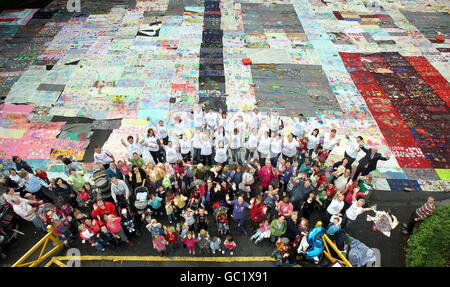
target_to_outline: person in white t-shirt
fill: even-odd
[[[324,225],[328,225],[330,221],[333,216],[342,216],[341,212],[344,206],[344,195],[341,193],[336,192],[333,199],[329,205],[326,210],[326,213],[323,221]]]
[[[270,160],[272,164],[272,166],[277,166],[278,159],[282,151],[283,141],[283,140],[280,134],[277,134],[275,138],[274,136],[271,140],[270,147]]]
[[[165,147],[164,145],[165,152],[166,162],[172,164],[172,165],[176,163],[177,160],[181,158],[181,156],[179,155],[177,146],[174,144],[169,140],[167,145]]]
[[[212,107],[210,107],[208,113],[205,115],[206,127],[209,131],[210,130],[216,131],[218,123],[218,116],[216,112],[214,111]]]
[[[253,158],[254,154],[258,146],[258,129],[253,127],[252,132],[249,136],[248,140],[246,144],[246,152],[244,158],[245,161],[248,161],[249,157],[252,158]]]
[[[345,155],[349,160],[349,165],[351,166],[356,159],[357,156],[360,150],[360,147],[364,145],[364,141],[362,137],[361,136],[355,137],[357,138],[350,139],[350,135],[348,134],[346,134],[346,138],[348,139],[350,143],[348,147],[346,148],[344,156]]]
[[[155,163],[156,165],[158,162],[163,163],[164,163],[164,157],[162,153],[160,151],[160,147],[158,143],[158,140],[155,134],[153,129],[149,128],[147,132],[147,135],[144,140],[143,145],[147,147],[149,151],[152,156]]]
[[[31,222],[35,225],[36,229],[41,230],[47,233],[47,229],[43,221],[37,216],[36,207],[33,207],[29,204],[38,204],[43,202],[41,201],[39,202],[25,199],[17,197],[12,197],[11,200],[13,207],[14,212],[22,218],[27,221]]]
[[[125,142],[122,138],[121,141],[122,145],[127,148],[128,154],[130,159],[132,157],[134,153],[136,153],[140,156],[142,156],[142,148],[140,143],[139,142],[139,137],[136,137],[136,140],[134,140],[133,135],[132,137],[131,135],[127,137],[127,142]]]
[[[280,118],[277,111],[273,112],[273,111],[271,108],[270,111],[268,115],[269,117],[269,136],[272,137],[272,135],[276,135],[278,133],[280,126]]]
[[[250,128],[253,129],[255,128],[258,129],[260,128],[261,120],[261,113],[260,115],[257,108],[254,108],[252,112],[250,114],[250,120],[249,125],[250,123]]]
[[[344,192],[349,186],[353,184],[353,182],[351,176],[351,169],[345,169],[344,174],[343,174],[337,178],[334,182],[336,192]]]
[[[336,135],[336,129],[332,129],[329,134],[326,134],[324,138],[323,149],[329,150],[330,152],[331,153],[335,146],[339,146],[341,141]]]
[[[194,106],[193,114],[194,124],[194,129],[203,129],[204,117],[204,112],[201,107],[205,105],[200,105],[197,103],[195,103]]]
[[[235,121],[234,122],[234,128],[236,128],[238,129],[238,133],[242,136],[244,135],[246,127],[248,127],[248,123],[245,123],[243,119],[242,115],[238,115]]]
[[[173,123],[171,124],[173,125],[175,134],[178,139],[180,139],[182,138],[184,133],[185,133],[185,121],[183,120],[181,116],[177,115],[174,119]]]
[[[298,141],[294,140],[294,138],[292,134],[290,134],[287,136],[287,140],[284,140],[283,143],[283,148],[282,150],[283,158],[292,162],[293,159],[297,152]]]
[[[195,129],[194,134],[192,138],[192,146],[194,151],[193,154],[193,163],[195,164],[199,164],[201,161],[201,157],[200,152],[201,154],[202,140],[202,134],[203,134],[200,129]]]
[[[303,137],[304,135],[304,131],[306,126],[306,122],[303,119],[303,114],[298,114],[298,118],[293,119],[293,125],[291,129],[291,133],[294,137],[295,139],[298,137]]]
[[[104,168],[106,171],[109,167],[110,162],[114,162],[114,157],[111,153],[104,149],[98,146],[95,146],[94,151],[94,162],[96,163],[100,163]]]
[[[224,129],[227,134],[229,130],[228,117],[227,119],[227,114],[226,112],[219,109],[219,118],[218,123],[219,129],[221,125]]]
[[[310,135],[307,136],[308,141],[307,142],[307,149],[309,154],[309,158],[311,158],[313,152],[316,152],[319,145],[320,140],[319,133],[319,129],[315,128],[313,131]]]
[[[220,125],[218,130],[214,135],[214,144],[216,148],[218,145],[219,141],[223,141],[226,146],[228,143],[228,139],[226,131],[224,127]]]
[[[167,145],[168,143],[169,138],[167,126],[164,122],[163,120],[160,120],[157,125],[153,122],[152,118],[148,117],[147,120],[151,122],[156,128],[157,132],[157,138],[162,140],[164,145]],[[169,122],[171,115],[169,112],[169,116],[167,122]]]
[[[186,134],[183,134],[182,139],[180,140],[176,138],[175,138],[177,142],[180,147],[180,150],[183,161],[186,163],[191,161],[191,156],[192,140],[188,138]]]
[[[217,163],[219,163],[223,166],[227,165],[228,161],[228,149],[227,147],[222,140],[220,140],[217,145],[215,151],[214,161]]]
[[[356,220],[357,218],[361,213],[373,210],[373,208],[363,208],[365,201],[363,198],[361,198],[357,200],[356,199],[357,192],[354,192],[352,200],[352,204],[345,212],[345,214],[342,222],[342,226],[347,232],[350,227]]]
[[[212,145],[210,139],[207,134],[203,134],[202,140],[201,151],[202,164],[205,166],[211,166],[212,164]]]
[[[229,135],[230,142],[229,147],[231,151],[232,156],[232,160],[233,160],[235,164],[236,162],[240,165],[242,165],[241,153],[242,139],[242,135],[239,131],[239,130],[240,129],[235,126],[232,133],[230,131],[230,137]]]
[[[259,162],[261,166],[265,165],[266,161],[266,160],[270,155],[271,142],[271,138],[269,136],[269,131],[265,131],[262,137],[261,136],[259,140],[258,149],[257,147],[259,158]]]

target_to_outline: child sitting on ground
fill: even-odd
[[[254,240],[256,241],[253,243],[257,244],[263,240],[265,238],[270,238],[270,233],[271,235],[270,229],[270,225],[271,223],[270,218],[266,218],[264,221],[259,224],[259,229],[254,233],[250,239],[251,241]]]
[[[224,243],[224,250],[222,250],[222,254],[224,254],[227,252],[225,251],[230,251],[230,255],[233,255],[234,251],[235,247],[236,249],[236,244],[231,235],[228,235],[225,240]]]
[[[210,247],[213,255],[214,253],[215,255],[216,249],[219,252],[221,252],[220,246],[221,242],[220,238],[219,238],[215,236],[214,236],[210,242]]]

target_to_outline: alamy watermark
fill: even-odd
[[[81,253],[79,249],[75,248],[71,248],[67,250],[66,255],[66,256],[70,257],[74,257],[66,263],[67,267],[81,267],[81,259],[80,257]]]

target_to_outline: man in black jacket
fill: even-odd
[[[356,172],[353,177],[353,181],[356,181],[360,174],[364,175],[363,176],[367,175],[372,171],[376,169],[378,160],[382,160],[384,161],[389,160],[390,156],[390,152],[388,152],[386,157],[384,157],[377,151],[377,147],[373,147],[368,149],[361,145],[361,149],[367,154],[362,158],[361,158],[357,167]]]

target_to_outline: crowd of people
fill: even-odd
[[[368,207],[374,187],[370,173],[375,169],[379,160],[388,160],[390,155],[382,156],[375,146],[369,147],[362,136],[344,135],[348,143],[340,161],[331,164],[327,159],[334,148],[342,143],[334,128],[324,134],[317,128],[309,130],[302,114],[295,117],[288,133],[278,113],[271,110],[264,116],[255,108],[245,121],[242,115],[218,111],[196,104],[193,110],[193,135],[188,138],[186,119],[177,116],[157,123],[148,118],[152,126],[145,135],[130,135],[121,141],[128,154],[128,158],[116,158],[113,153],[100,147],[95,147],[94,160],[97,171],[103,171],[107,179],[107,189],[100,192],[101,177],[89,176],[85,167],[69,158],[60,157],[64,167],[65,178],[48,178],[45,172],[33,167],[16,155],[13,159],[15,166],[1,180],[8,189],[4,197],[18,215],[34,224],[38,230],[46,231],[51,224],[61,240],[68,244],[77,237],[99,250],[118,247],[121,243],[132,245],[132,241],[139,236],[152,236],[154,248],[163,256],[182,246],[191,254],[236,254],[239,249],[233,237],[246,237],[257,245],[266,240],[274,244],[273,256],[278,259],[278,265],[296,264],[297,248],[317,220],[321,220],[331,239],[335,241],[339,249],[344,251],[346,247],[341,235],[349,230],[359,215],[373,208]],[[50,202],[54,208],[47,211],[44,220],[37,213],[37,205]],[[361,151],[364,155],[357,164],[352,165]],[[168,126],[173,126],[173,132],[169,133]]]

